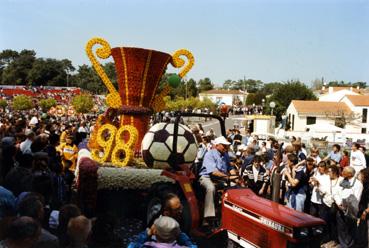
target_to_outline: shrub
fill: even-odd
[[[85,94],[75,96],[72,100],[72,104],[77,113],[86,113],[91,112],[94,104],[93,98],[91,95]]]
[[[14,110],[28,110],[33,108],[33,105],[32,98],[28,96],[24,95],[20,95],[13,98],[12,105]]]
[[[43,99],[39,101],[39,104],[43,111],[46,112],[52,107],[56,106],[57,105],[57,101],[53,98],[46,98],[48,99]]]
[[[4,108],[6,108],[8,104],[6,100],[2,99],[0,99],[0,108],[6,109]]]

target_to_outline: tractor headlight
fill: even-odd
[[[314,236],[318,236],[322,234],[323,234],[324,230],[324,227],[322,226],[316,226],[318,227],[313,227],[312,230]]]
[[[309,229],[307,228],[299,228],[295,230],[294,233],[294,238],[301,239],[307,238],[309,235]]]

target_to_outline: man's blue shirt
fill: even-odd
[[[340,152],[334,153],[336,152],[332,151],[329,153],[329,158],[337,162],[338,163],[340,162],[341,158],[341,154]]]
[[[229,155],[225,152],[223,156],[217,149],[212,149],[205,154],[204,158],[201,172],[198,174],[201,176],[206,175],[208,176],[213,172],[217,170],[223,173],[227,174],[227,172],[231,169]]]

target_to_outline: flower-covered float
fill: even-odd
[[[163,97],[167,95],[171,86],[175,87],[192,67],[194,63],[194,59],[191,53],[184,49],[178,50],[172,55],[159,51],[130,47],[119,47],[111,48],[108,42],[101,38],[93,38],[86,44],[86,52],[95,70],[109,91],[106,100],[108,108],[104,114],[98,117],[89,141],[89,150],[80,151],[78,162],[77,177],[77,187],[81,204],[85,211],[92,214],[101,199],[97,200],[99,192],[128,190],[143,190],[148,189],[157,182],[174,183],[174,180],[162,175],[163,169],[152,168],[153,163],[145,164],[141,157],[141,143],[149,128],[150,117],[154,112],[161,111],[165,106]],[[96,58],[106,59],[112,56],[114,60],[118,84],[117,90]],[[158,95],[158,88],[160,80],[169,63],[176,68],[182,68],[177,77],[170,78],[168,83]],[[182,128],[186,136],[186,149],[190,155],[186,155],[186,163],[195,159],[195,148],[197,151],[197,145],[190,130]],[[99,44],[95,56],[92,49]],[[147,142],[156,143],[153,139]],[[187,58],[186,62],[182,57]]]

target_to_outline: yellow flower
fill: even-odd
[[[138,136],[138,132],[136,128],[134,126],[130,125],[123,125],[125,126],[121,126],[116,134],[115,146],[112,153],[112,163],[116,166],[120,167],[124,167],[131,163],[133,159],[134,155],[133,147],[135,146]],[[123,135],[126,131],[129,135],[129,139],[126,141],[124,140]]]
[[[179,49],[181,50],[177,50],[172,56],[172,62],[171,60],[172,65],[176,68],[180,68],[184,66],[185,62],[180,56],[184,56],[187,58],[188,62],[186,66],[182,69],[178,75],[182,78],[188,73],[193,66],[194,64],[194,58],[192,54],[192,53],[185,49]]]

